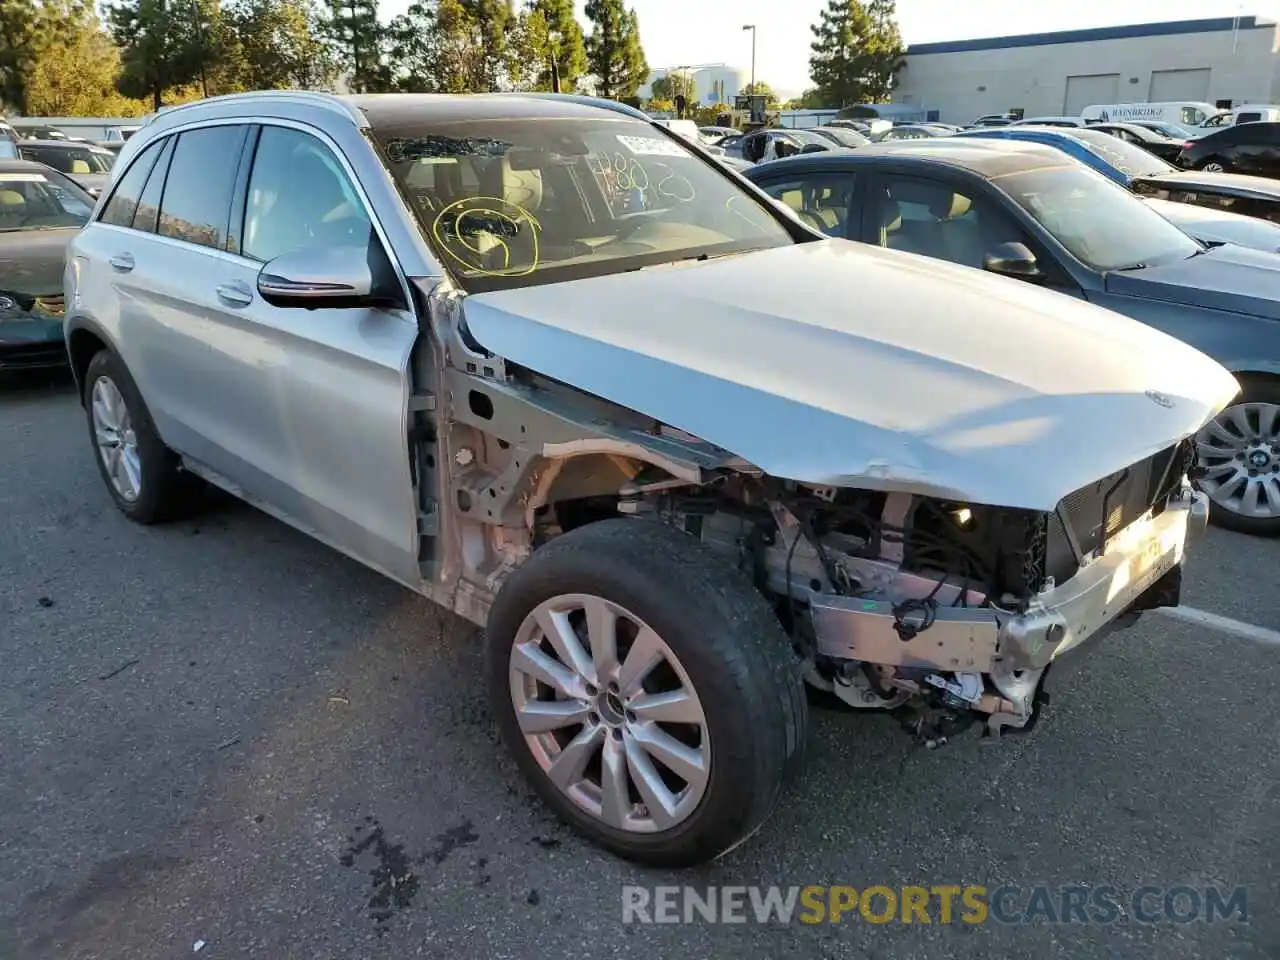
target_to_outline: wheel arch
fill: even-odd
[[[110,350],[119,357],[119,352],[111,339],[101,326],[89,318],[76,317],[68,321],[65,336],[71,369],[81,403],[83,406],[84,382],[87,369],[94,355],[104,349]]]

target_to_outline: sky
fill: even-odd
[[[719,63],[751,68],[751,33],[740,30],[743,24],[756,24],[756,77],[788,95],[795,95],[808,85],[809,28],[825,5],[825,0],[628,0],[638,14],[643,45],[650,68]],[[1280,20],[1280,0],[1257,0],[1243,5],[1239,0],[1076,0],[1053,2],[1035,0],[898,0],[898,18],[903,37],[908,44],[1147,22],[1253,15]],[[381,0],[382,14],[386,18],[402,11],[409,0]],[[578,0],[580,18],[585,24],[584,0]]]

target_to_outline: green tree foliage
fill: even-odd
[[[780,108],[780,99],[769,84],[762,81],[757,81],[753,84],[751,83],[745,84],[740,92],[742,96],[761,95],[766,96],[766,109],[773,110]]]
[[[40,17],[40,9],[33,0],[0,0],[0,100],[24,113],[29,112],[28,82],[38,54],[48,45],[47,30],[48,24]]]
[[[47,43],[39,50],[25,78],[26,84],[27,111],[32,115],[57,116],[138,116],[147,109],[142,102],[124,97],[115,89],[121,66],[120,53],[104,30],[93,8],[76,0],[45,0],[41,8],[42,14],[52,20],[56,27],[47,31]]]
[[[578,80],[587,70],[587,60],[583,30],[575,15],[573,0],[533,0],[529,11],[541,15],[546,30],[545,59],[540,62],[548,64],[539,71],[536,89],[553,90],[553,79],[550,65],[553,61],[557,69],[560,91],[573,92],[576,88]]]
[[[650,85],[652,99],[674,102],[676,95],[684,95],[688,103],[692,104],[696,98],[696,84],[692,75],[686,72],[677,71],[665,75],[654,80]]]
[[[377,0],[329,0],[328,15],[324,28],[335,61],[346,74],[349,86],[355,93],[384,92],[392,88],[391,71],[384,57],[387,36],[378,19]]]
[[[586,50],[588,70],[593,75],[598,96],[610,98],[634,97],[637,90],[647,79],[649,70],[641,44],[638,19],[634,11],[626,9],[622,0],[587,0],[585,12],[592,25],[592,31],[586,42]]]
[[[109,9],[109,24],[115,40],[121,49],[122,69],[117,84],[119,91],[127,97],[151,100],[152,109],[160,109],[166,89],[207,81],[219,45],[221,24],[209,22],[210,7],[200,0],[171,4],[166,0],[123,0]]]
[[[811,45],[810,72],[824,106],[836,107],[887,99],[892,77],[901,66],[904,49],[896,23],[894,0],[828,0],[819,22],[811,27],[814,39]]]
[[[246,89],[315,88],[331,81],[337,69],[329,50],[321,38],[317,11],[308,0],[229,0],[225,8],[225,17],[239,47],[239,83]]]

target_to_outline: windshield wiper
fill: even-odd
[[[1141,262],[1125,266],[1114,268],[1114,272],[1129,272],[1144,269],[1146,269],[1147,265],[1148,264]]]

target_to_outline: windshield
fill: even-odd
[[[479,292],[620,272],[680,260],[718,256],[795,243],[779,217],[736,183],[736,178],[719,165],[692,154],[679,139],[640,121],[619,118],[557,119],[542,117],[466,121],[377,131],[375,135],[429,242],[466,289]]]
[[[1201,246],[1127,190],[1088,168],[1073,166],[1016,173],[998,179],[998,185],[1080,261],[1098,271],[1123,270],[1186,259],[1201,251]]]
[[[1072,130],[1070,135],[1079,138],[1090,151],[1129,177],[1156,175],[1175,171],[1177,168],[1142,148],[1105,132],[1080,129]]]
[[[92,213],[93,201],[76,186],[54,172],[0,172],[0,232],[73,227],[85,224]]]

